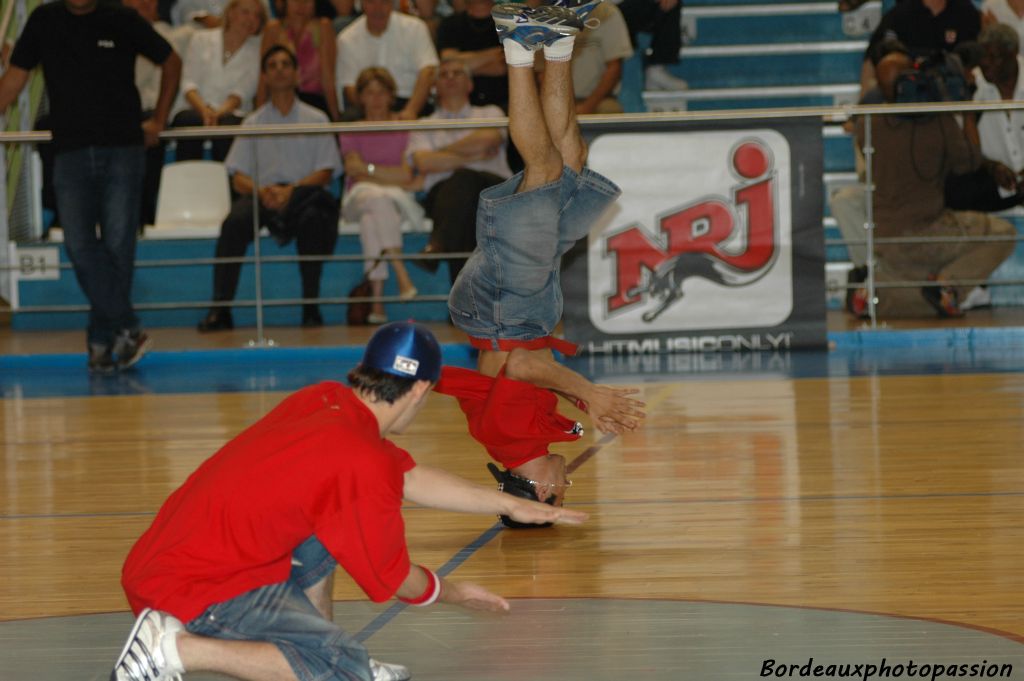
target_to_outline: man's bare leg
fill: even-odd
[[[524,176],[518,192],[526,191],[557,180],[561,175],[563,162],[549,133],[541,103],[533,67],[510,66],[508,70],[509,86],[509,130],[511,138],[524,161]]]
[[[256,641],[232,641],[180,632],[177,637],[177,647],[186,672],[201,671],[216,672],[247,681],[291,681],[297,679],[291,667],[278,647],[272,643]]]
[[[319,582],[304,590],[304,593],[314,606],[327,621],[333,622],[333,594],[334,572],[332,572]]]
[[[571,61],[546,60],[545,71],[542,87],[541,98],[543,110],[550,136],[565,164],[577,173],[581,171],[586,159],[587,149],[577,123],[571,65]]]

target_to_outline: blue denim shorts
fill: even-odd
[[[522,173],[481,192],[476,221],[477,246],[452,288],[449,298],[449,308],[454,324],[470,336],[484,339],[531,340],[549,335],[562,317],[563,301],[559,275],[562,256],[580,239],[586,236],[593,225],[621,192],[618,186],[603,176],[586,168],[579,174],[566,166],[558,180],[525,192],[515,193],[522,180]]]
[[[249,591],[234,598],[214,605],[186,624],[187,630],[194,634],[221,639],[271,642],[280,649],[300,681],[372,681],[366,648],[336,625],[324,619],[304,593],[304,589],[314,585],[332,572],[338,564],[315,537],[311,537],[293,552],[294,565],[288,580]]]

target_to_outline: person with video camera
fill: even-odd
[[[976,40],[981,28],[981,15],[971,0],[901,0],[884,15],[871,37],[862,62],[860,96],[864,96],[877,85],[877,68],[886,51],[884,45],[897,41],[905,47],[913,57],[926,57],[939,53],[951,52],[962,43]]]
[[[878,288],[876,310],[879,317],[963,316],[960,302],[972,286],[958,286],[956,281],[985,280],[1010,255],[1014,245],[1011,241],[972,241],[978,237],[1008,237],[1016,234],[1013,227],[1005,220],[981,212],[949,210],[944,200],[944,185],[948,175],[969,173],[984,164],[979,150],[964,134],[951,113],[873,116],[872,125],[875,236],[879,238],[920,237],[964,237],[962,241],[945,241],[879,244],[874,247],[877,283],[935,281],[934,286]],[[962,74],[958,77],[946,59],[916,65],[906,53],[892,52],[878,63],[878,84],[886,103],[950,99],[956,91],[964,93]],[[867,292],[862,289],[853,292],[852,311],[860,316],[867,312]],[[858,145],[865,145],[865,116],[855,122]]]

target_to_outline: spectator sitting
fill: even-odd
[[[926,116],[883,115],[874,117],[872,129],[874,154],[872,168],[876,189],[872,197],[876,235],[880,238],[905,237],[1010,237],[1016,233],[1008,221],[978,212],[948,210],[944,204],[943,185],[948,174],[970,172],[981,164],[981,156],[961,131],[952,115],[942,113]],[[878,292],[877,314],[882,317],[913,317],[937,314],[941,317],[957,317],[963,314],[960,301],[969,289],[951,282],[967,280],[985,280],[1012,252],[1014,244],[1008,240],[983,242],[962,240],[904,244],[878,244],[875,250],[877,279],[880,283],[933,280],[941,284],[922,288],[883,288]],[[906,54],[891,53],[878,64],[878,83],[886,102],[895,102],[896,81],[901,73],[911,68],[912,62]],[[854,312],[862,315],[867,305],[866,291],[859,290],[854,293]],[[864,142],[864,117],[856,121],[858,143]]]
[[[175,26],[189,26],[197,28],[216,28],[221,26],[224,10],[229,0],[176,0],[170,10],[170,21]],[[263,6],[265,16],[269,14],[269,0],[259,0]]]
[[[632,56],[634,49],[630,39],[629,32],[620,10],[613,3],[603,2],[594,8],[587,21],[588,27],[576,36],[572,60],[572,72],[577,114],[603,114],[622,113],[623,109],[617,98],[617,94],[622,75],[624,60]],[[534,7],[541,4],[540,0],[530,0],[526,3]],[[547,60],[536,60],[541,63]]]
[[[442,59],[453,58],[462,60],[472,74],[473,88],[470,97],[471,104],[478,106],[496,105],[507,111],[508,95],[507,65],[491,13],[495,0],[467,0],[465,11],[448,16],[439,24],[437,42],[439,54]]]
[[[984,0],[981,5],[982,20],[982,27],[999,23],[1012,27],[1018,34],[1020,49],[1024,50],[1024,0]]]
[[[403,156],[409,137],[407,129],[390,132],[342,133],[339,138],[346,175],[346,192],[343,204],[343,213],[346,221],[358,223],[365,262],[374,297],[382,296],[384,282],[388,275],[388,265],[383,260],[373,267],[373,262],[383,254],[401,253],[403,222],[408,221],[419,227],[423,221],[423,211],[410,192],[422,184],[421,178],[416,178]],[[371,67],[361,72],[355,84],[360,107],[367,121],[398,120],[392,108],[396,94],[396,84],[386,69]],[[400,299],[414,298],[417,292],[402,260],[393,260],[391,264],[397,277]],[[388,320],[382,302],[373,302],[368,322],[380,325]]]
[[[952,51],[959,43],[976,40],[980,29],[980,15],[971,0],[902,0],[886,13],[872,35],[862,63],[860,95],[863,96],[876,85],[876,65],[884,56],[880,50],[882,45],[888,41],[897,40],[905,46],[913,57],[925,57],[941,51]]]
[[[947,205],[952,208],[991,211],[1005,210],[1020,203],[1024,197],[1020,183],[1024,169],[1024,112],[1017,110],[1006,111],[964,112],[964,131],[980,148],[985,160],[982,168],[971,174],[950,178],[946,186]],[[1024,83],[1020,77],[1024,62],[1019,53],[1017,32],[1011,27],[1001,24],[994,24],[982,29],[979,41],[982,50],[979,65],[974,74],[975,88],[974,101],[1009,101],[1024,98]]]
[[[173,120],[173,127],[237,125],[251,108],[258,81],[259,35],[266,21],[265,9],[257,0],[230,0],[225,9],[223,27],[196,32],[192,39],[185,59],[178,108]],[[204,140],[199,138],[177,140],[177,161],[202,159]],[[223,162],[231,145],[231,138],[220,137],[212,139],[212,159]]]
[[[420,19],[398,12],[393,12],[391,0],[363,0],[363,14],[337,36],[336,86],[346,102],[356,104],[355,80],[366,67],[377,66],[385,68],[393,75],[398,86],[398,106],[400,119],[411,120],[417,118],[426,105],[438,60],[436,51],[426,26]]]
[[[140,230],[142,225],[155,223],[156,205],[165,153],[166,143],[161,141],[146,149],[145,167],[142,194]],[[177,54],[186,54],[194,29],[188,26],[174,27],[158,18],[158,0],[124,0],[125,5],[134,9],[166,40],[171,44]],[[139,94],[144,121],[153,115],[159,96],[162,71],[160,67],[141,55],[135,59],[135,84]]]
[[[298,96],[302,101],[323,111],[334,121],[340,119],[340,110],[335,87],[335,71],[336,55],[335,34],[330,20],[314,16],[314,0],[285,0],[283,19],[270,21],[264,34],[261,49],[262,54],[272,45],[281,44],[289,48],[298,57],[299,75]],[[260,104],[264,96],[261,90]]]
[[[325,188],[342,170],[335,138],[328,134],[272,137],[246,137],[236,139],[226,160],[233,187],[240,195],[222,225],[216,248],[217,258],[240,258],[253,238],[253,193],[258,195],[260,224],[268,227],[272,235],[282,244],[296,238],[298,255],[327,255],[332,253],[337,239],[338,202]],[[295,91],[298,79],[297,59],[285,46],[275,45],[263,56],[261,68],[269,93],[268,101],[245,119],[243,126],[286,124],[326,124],[326,115],[298,100]],[[217,263],[213,275],[213,301],[226,302],[234,299],[241,269],[240,263]],[[300,261],[303,299],[319,298],[322,261]],[[213,307],[197,328],[203,332],[234,328],[232,316],[228,307]],[[317,304],[307,302],[303,307],[302,326],[320,326],[323,322]]]
[[[360,14],[356,7],[356,0],[330,0],[336,14],[332,21],[332,27],[335,33],[338,34],[354,21]]]
[[[406,155],[416,172],[423,175],[424,189],[427,193],[424,202],[426,212],[433,222],[433,231],[425,253],[471,251],[476,247],[476,212],[480,191],[509,178],[512,174],[506,159],[506,131],[502,128],[456,129],[413,132]],[[437,109],[427,120],[445,120],[504,117],[504,111],[493,105],[480,107],[471,105],[469,99],[473,86],[469,71],[461,60],[448,58],[443,60],[438,71],[436,87]],[[448,259],[451,283],[455,280],[464,263],[464,258]],[[436,271],[440,261],[434,258],[414,262],[429,271]]]
[[[436,0],[408,0],[407,7],[402,7],[404,11],[423,20],[427,27],[433,42],[437,43],[439,25],[447,15],[451,14],[450,8]],[[402,5],[407,3],[403,0]],[[449,10],[446,15],[445,10]]]
[[[637,45],[637,32],[651,32],[651,53],[645,56],[645,88],[651,90],[685,90],[688,86],[686,81],[673,75],[668,71],[668,67],[679,63],[679,54],[682,46],[681,21],[682,0],[621,0],[618,4],[629,30],[632,44]]]

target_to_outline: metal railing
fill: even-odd
[[[878,288],[901,288],[952,285],[1023,285],[1024,280],[978,281],[915,281],[878,283],[875,276],[874,247],[879,244],[909,244],[925,242],[1020,241],[1022,237],[919,237],[875,238],[874,233],[872,159],[875,151],[872,146],[872,121],[875,115],[923,113],[959,113],[971,111],[1007,111],[1024,109],[1024,101],[1002,101],[897,105],[856,105],[634,114],[586,115],[579,117],[580,126],[586,131],[603,132],[627,126],[663,130],[667,124],[684,124],[711,121],[750,121],[801,118],[818,118],[825,122],[843,121],[853,116],[865,116],[865,199],[866,219],[864,240],[827,240],[826,245],[867,245],[868,276],[864,284],[847,285],[847,288],[867,286],[870,326],[877,328],[876,295]],[[138,262],[136,267],[164,267],[235,262],[254,265],[255,299],[250,301],[145,303],[135,306],[141,310],[176,309],[211,307],[255,307],[257,315],[255,346],[268,344],[264,331],[263,308],[311,303],[342,304],[357,302],[399,302],[398,296],[265,300],[262,293],[262,266],[269,263],[314,260],[325,262],[366,261],[363,255],[299,256],[263,256],[260,251],[260,228],[258,211],[253,212],[254,256],[238,258],[205,258]],[[168,141],[181,139],[350,133],[406,130],[421,131],[507,127],[508,118],[341,123],[257,126],[232,126],[168,129],[160,137]],[[47,131],[0,133],[0,143],[39,143],[51,140]],[[439,259],[466,258],[470,253],[382,254],[382,260]],[[88,310],[84,305],[52,306],[19,307],[26,312],[63,312]],[[444,295],[423,295],[402,302],[434,302],[446,300]],[[259,167],[254,172],[254,182],[259,185]],[[259,196],[253,194],[254,208]]]

